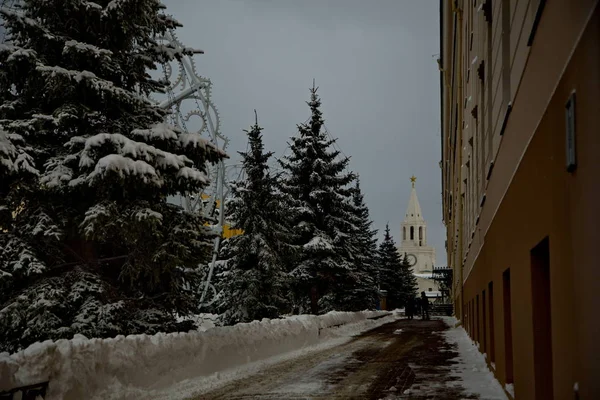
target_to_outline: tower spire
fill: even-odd
[[[410,179],[412,184],[412,188],[408,205],[404,220],[404,223],[415,224],[421,224],[425,223],[422,213],[419,201],[417,195],[415,185],[416,177],[412,176]]]

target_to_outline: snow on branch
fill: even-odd
[[[183,133],[179,135],[179,141],[182,147],[186,148],[190,147],[195,149],[199,148],[208,152],[214,153],[220,158],[229,158],[226,152],[222,150],[217,148],[215,145],[205,138],[201,136],[201,134],[195,132],[193,133]]]
[[[182,167],[179,171],[177,175],[178,178],[182,178],[188,180],[193,180],[198,182],[204,185],[208,185],[209,181],[208,177],[202,172],[194,168],[186,167]]]
[[[135,212],[135,219],[138,221],[153,220],[158,223],[161,223],[163,219],[163,215],[160,213],[153,210],[149,208],[142,208]]]
[[[179,136],[179,140],[181,144],[184,148],[187,147],[206,149],[207,145],[210,145],[209,141],[201,136],[200,134],[196,133],[185,133]]]
[[[132,140],[121,134],[115,133],[101,133],[88,138],[78,137],[72,138],[69,144],[84,143],[84,148],[81,154],[80,167],[88,167],[93,165],[92,151],[106,143],[112,143],[121,155],[130,156],[133,158],[141,158],[149,162],[154,161],[158,167],[163,169],[172,168],[178,169],[188,165],[192,165],[192,161],[184,155],[176,155],[159,149],[145,143]]]
[[[82,0],[82,5],[84,5],[86,9],[93,9],[102,10],[102,6],[94,2],[84,0],[83,2]]]
[[[174,59],[179,59],[186,55],[192,54],[193,49],[185,48],[179,48],[174,46],[170,44],[165,44],[161,43],[154,46],[153,50],[159,57],[161,62],[167,62]]]
[[[84,219],[80,225],[80,227],[83,231],[85,237],[90,238],[95,234],[96,230],[102,226],[101,222],[103,218],[105,219],[109,218],[112,214],[114,210],[114,203],[102,202],[90,207],[85,213]]]
[[[128,2],[130,0],[111,0],[105,8],[105,11],[110,11],[115,10],[119,8],[124,4]]]
[[[40,274],[46,270],[45,264],[37,258],[29,244],[13,234],[6,233],[0,239],[0,260],[2,260],[3,274],[4,278],[13,278],[16,276],[30,276]]]
[[[41,177],[40,182],[45,185],[49,188],[54,188],[62,186],[62,183],[66,183],[72,181],[73,173],[72,169],[64,165],[62,158],[53,158],[46,163],[45,167],[48,172]]]
[[[11,62],[20,60],[29,59],[35,59],[37,58],[37,54],[34,50],[13,46],[9,46],[13,48],[11,50],[10,48],[11,53],[7,58],[6,62]]]
[[[110,154],[100,159],[96,164],[94,171],[89,175],[88,180],[92,181],[103,177],[111,172],[117,173],[122,179],[126,176],[136,176],[141,178],[146,183],[150,183],[150,182],[159,187],[163,185],[163,179],[157,174],[155,169],[145,161],[132,159],[118,154]]]
[[[49,31],[37,21],[24,15],[22,12],[13,10],[3,6],[0,10],[0,14],[4,17],[3,19],[12,21],[14,23],[20,25],[22,29],[32,29],[37,30],[41,32],[45,38],[52,40],[56,39],[57,37]]]
[[[0,165],[4,166],[8,171],[13,171],[15,167],[14,163],[12,159],[16,156],[16,151],[15,147],[10,140],[7,134],[4,130],[0,129]]]
[[[304,249],[312,251],[333,251],[333,246],[331,242],[325,238],[321,236],[315,236],[307,243],[303,247]]]
[[[165,123],[159,123],[148,129],[136,129],[132,131],[132,136],[139,136],[147,140],[157,139],[162,140],[166,140],[177,139],[178,135],[172,126]]]
[[[54,222],[50,216],[42,210],[40,209],[35,212],[33,218],[33,224],[31,231],[31,235],[35,237],[38,236],[52,238],[59,240],[61,237],[62,233],[58,226]]]
[[[77,40],[70,40],[65,43],[63,50],[63,54],[66,54],[70,52],[79,52],[93,55],[97,58],[102,58],[106,59],[112,56],[113,52],[109,50],[100,48],[94,45],[76,41]]]
[[[32,156],[25,152],[25,149],[19,149],[17,158],[14,163],[15,167],[19,170],[26,171],[34,175],[39,175],[39,171],[35,167],[35,162]],[[28,150],[32,150],[29,147]]]
[[[93,88],[98,91],[123,99],[129,99],[129,101],[145,105],[149,105],[150,104],[149,100],[142,97],[141,96],[123,89],[117,86],[112,82],[100,78],[90,71],[84,70],[85,71],[68,70],[59,66],[48,66],[38,63],[35,69],[39,72],[48,74],[51,77],[61,77],[73,80],[78,83],[87,82]]]

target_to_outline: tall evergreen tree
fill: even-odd
[[[416,296],[416,291],[413,287],[413,292],[409,292],[410,282],[411,277],[415,279],[410,270],[406,268],[408,265],[408,261],[403,262],[395,243],[390,233],[389,225],[386,225],[384,238],[379,248],[379,276],[381,289],[387,291],[387,302],[389,307],[394,308],[399,308],[404,307],[409,296]]]
[[[339,157],[340,152],[332,148],[335,140],[328,138],[320,108],[322,103],[317,95],[317,89],[313,86],[308,104],[311,111],[311,119],[306,123],[298,126],[299,134],[291,139],[291,153],[279,161],[284,172],[280,185],[282,192],[287,195],[287,208],[293,217],[292,229],[298,236],[294,243],[301,248],[291,264],[290,271],[294,283],[297,311],[303,312],[310,305],[310,311],[314,314],[342,308],[345,302],[343,289],[352,278],[353,267],[350,234],[354,228],[352,224],[352,204],[348,200],[352,194],[352,189],[347,186],[353,181],[353,175],[345,172],[349,159]]]
[[[353,221],[354,229],[351,235],[352,251],[352,256],[354,264],[354,270],[352,275],[354,278],[346,289],[347,293],[347,300],[345,309],[352,310],[374,309],[379,301],[378,282],[378,273],[376,265],[377,261],[377,230],[373,230],[368,208],[364,200],[364,196],[360,187],[360,181],[357,177],[351,200],[353,208]]]
[[[173,314],[185,315],[196,311],[200,277],[198,264],[208,257],[212,241],[203,219],[165,201],[168,196],[198,192],[207,185],[206,162],[213,162],[224,156],[197,133],[185,133],[163,123],[167,113],[146,99],[150,92],[164,91],[165,82],[153,79],[147,71],[160,64],[192,53],[156,43],[155,37],[181,25],[161,12],[164,7],[159,0],[116,1],[50,0],[22,0],[20,11],[1,10],[10,41],[0,47],[0,224],[4,232],[0,237],[0,350],[14,351],[38,340],[68,338],[77,333],[93,337],[190,329],[176,324]]]
[[[241,152],[243,169],[246,178],[232,185],[232,200],[228,202],[229,220],[234,228],[241,229],[243,233],[225,240],[222,251],[223,256],[227,261],[218,275],[219,301],[218,307],[226,324],[250,321],[265,318],[276,318],[288,302],[286,298],[287,274],[284,269],[282,255],[289,238],[285,224],[284,214],[276,188],[276,180],[269,171],[268,162],[273,153],[264,151],[261,129],[257,120],[249,131],[245,131],[249,139],[249,151]]]
[[[402,305],[406,305],[409,298],[414,298],[419,295],[418,292],[418,285],[416,276],[413,273],[413,269],[406,253],[402,256],[401,269],[401,278],[402,288],[404,296],[401,302]]]

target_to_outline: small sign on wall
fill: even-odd
[[[576,129],[575,113],[576,97],[574,91],[569,98],[566,104],[566,167],[568,172],[574,172],[577,166],[576,157],[575,129]]]

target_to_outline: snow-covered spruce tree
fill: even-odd
[[[405,305],[409,298],[414,298],[419,295],[418,292],[418,285],[416,276],[413,273],[413,269],[410,263],[406,253],[401,257],[401,277],[400,279],[402,284],[404,297],[401,299],[401,303]]]
[[[203,219],[166,202],[167,195],[200,191],[207,183],[205,165],[224,156],[196,133],[184,133],[163,123],[167,113],[145,99],[150,92],[161,91],[165,84],[152,78],[147,71],[155,65],[189,53],[158,44],[153,37],[179,25],[175,20],[162,14],[163,5],[157,0],[118,1],[48,0],[22,0],[20,12],[2,10],[9,41],[0,47],[0,223],[0,351],[15,351],[39,340],[68,338],[77,333],[93,337],[189,329],[175,323],[174,314],[186,315],[197,308],[196,292],[200,283],[198,265],[209,254],[211,239]]]
[[[390,309],[403,307],[407,298],[404,268],[401,257],[397,249],[396,244],[390,233],[389,226],[387,223],[383,240],[379,246],[378,257],[380,288],[387,291],[387,304]]]
[[[282,255],[290,236],[285,225],[285,215],[276,190],[276,179],[269,171],[268,161],[273,154],[264,150],[261,129],[257,121],[247,132],[250,148],[245,152],[240,152],[245,178],[232,184],[232,197],[228,204],[228,219],[236,229],[241,229],[243,233],[225,240],[221,253],[226,262],[222,265],[216,278],[219,295],[218,310],[225,324],[231,324],[267,318],[276,318],[287,305],[287,276],[282,260]]]
[[[279,160],[283,173],[280,182],[281,191],[286,195],[286,208],[292,216],[291,229],[297,236],[294,245],[298,246],[298,252],[289,262],[289,269],[293,285],[295,312],[310,312],[317,314],[344,307],[345,288],[354,280],[353,274],[354,264],[352,257],[350,234],[355,228],[352,224],[352,203],[348,200],[352,194],[352,189],[347,186],[354,178],[352,174],[345,172],[349,159],[339,157],[339,151],[333,149],[334,140],[329,139],[323,126],[324,122],[320,108],[321,102],[317,94],[317,88],[313,87],[311,91],[311,100],[307,103],[311,111],[311,119],[306,123],[298,126],[299,134],[291,139],[290,148],[292,153]]]
[[[346,305],[345,309],[354,311],[375,308],[379,301],[378,286],[378,271],[376,266],[377,260],[377,230],[372,228],[372,222],[369,215],[369,210],[364,200],[364,196],[361,190],[358,177],[356,180],[351,199],[353,207],[353,222],[354,228],[351,234],[352,252],[352,256],[354,264],[354,270],[352,275],[354,279],[346,289]]]

